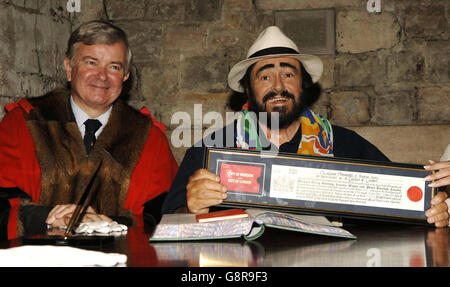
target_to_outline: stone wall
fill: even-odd
[[[203,115],[210,111],[216,111],[223,115],[232,109],[227,105],[230,92],[226,85],[227,74],[232,65],[245,57],[248,48],[262,29],[275,23],[274,13],[278,11],[331,8],[335,10],[336,48],[334,55],[322,55],[325,70],[321,81],[324,93],[313,109],[329,118],[333,123],[353,129],[375,144],[394,161],[417,163],[426,163],[428,159],[437,160],[450,140],[449,13],[449,0],[381,0],[382,13],[368,13],[365,0],[324,0],[318,1],[276,0],[81,0],[81,12],[69,13],[66,8],[68,0],[0,0],[0,105],[25,97],[34,97],[66,83],[62,64],[66,42],[71,31],[84,21],[96,19],[108,20],[120,26],[128,33],[134,54],[129,102],[136,107],[147,106],[155,117],[169,127],[167,134],[170,142],[172,132],[179,127],[179,122],[172,122],[172,116],[177,112],[187,112],[192,120],[188,129],[196,129],[197,135],[208,130],[209,122],[194,114],[194,104],[201,104]],[[186,147],[172,148],[178,162],[182,159]]]

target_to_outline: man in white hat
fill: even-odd
[[[217,145],[244,149],[263,150],[274,150],[279,152],[383,161],[390,161],[376,147],[352,131],[332,124],[308,108],[319,98],[321,90],[317,82],[320,78],[323,70],[322,62],[319,57],[300,53],[296,45],[276,25],[263,30],[249,50],[246,59],[233,66],[228,75],[228,84],[233,91],[246,94],[248,100],[233,125],[233,129],[224,128],[203,139],[202,144],[190,148],[186,153],[163,207],[163,213],[170,213],[184,210],[194,213],[206,213],[212,207],[221,203],[227,196],[226,188],[219,181],[218,176],[202,168],[204,150],[204,146]],[[438,226],[447,226],[449,215],[444,201],[447,197],[447,193],[441,193],[433,198],[434,207],[427,211],[428,221]],[[443,169],[445,174],[435,175],[433,179],[441,179],[434,184],[438,186],[449,184],[450,168],[446,162],[439,165],[431,164],[429,169]],[[259,115],[260,112],[266,112],[271,115],[278,113],[278,125],[267,115],[267,120],[260,118],[255,119],[252,115]],[[446,163],[448,168],[442,167]]]

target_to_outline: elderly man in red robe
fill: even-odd
[[[152,118],[147,109],[135,110],[120,99],[123,85],[130,75],[129,71],[132,55],[126,35],[120,28],[105,22],[94,21],[83,24],[73,32],[69,40],[64,64],[70,89],[58,89],[40,97],[20,100],[5,107],[7,112],[0,124],[0,204],[9,205],[0,217],[6,227],[8,240],[19,236],[44,232],[48,227],[66,227],[76,204],[100,162],[101,166],[93,185],[96,194],[81,221],[86,222],[101,220],[114,221],[128,225],[143,225],[144,204],[163,192],[168,190],[178,167],[171,152],[162,125]]]

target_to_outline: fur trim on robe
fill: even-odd
[[[126,199],[132,173],[139,159],[152,125],[151,120],[118,99],[114,104],[111,115],[90,154],[86,154],[84,143],[71,110],[69,98],[71,92],[67,90],[57,90],[38,98],[28,99],[34,108],[29,113],[24,113],[27,121],[27,126],[33,139],[41,171],[41,189],[39,204],[50,206],[61,204],[76,203],[87,185],[90,178],[102,159],[102,167],[93,186],[96,193],[91,205],[97,212],[109,216],[127,216],[132,218],[131,212],[127,212],[122,208]]]

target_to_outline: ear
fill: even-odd
[[[67,57],[65,57],[63,62],[66,72],[67,81],[70,82],[71,82],[71,77],[72,67],[70,63],[70,59]]]
[[[130,72],[129,72],[124,76],[123,81],[123,82],[127,81],[130,75]]]

